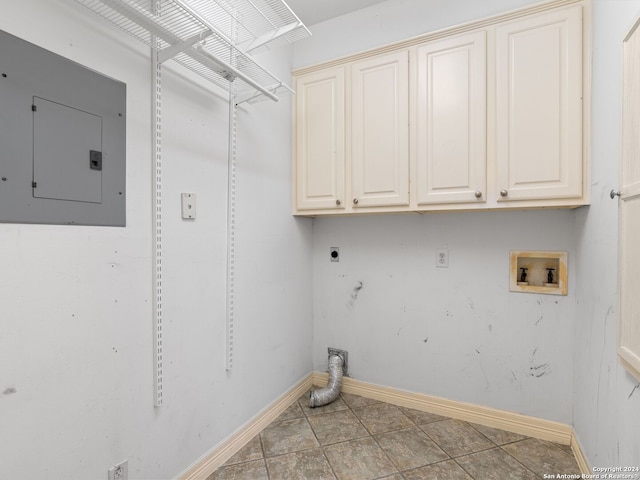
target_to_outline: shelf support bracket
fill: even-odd
[[[186,52],[186,50],[209,37],[214,33],[209,29],[193,36],[183,41],[176,43],[165,48],[158,52],[158,62],[162,63],[173,58],[180,53]]]
[[[195,45],[195,50],[202,55],[207,62],[218,68],[212,68],[212,70],[218,71],[219,74],[231,82],[236,77],[240,78],[246,83],[259,91],[272,100],[277,102],[279,100],[277,96],[272,93],[236,68],[219,59],[205,50],[199,45]],[[220,67],[224,70],[220,73]]]
[[[300,22],[294,22],[262,35],[256,38],[249,43],[244,48],[246,52],[250,52],[269,42],[286,34],[294,30],[303,24]]]

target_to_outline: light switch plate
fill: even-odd
[[[189,220],[196,218],[196,195],[192,193],[181,193],[182,207],[182,218]]]

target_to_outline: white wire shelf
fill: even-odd
[[[309,30],[282,0],[75,0],[81,4],[147,45],[157,50],[160,64],[171,59],[222,88],[230,91],[233,82],[235,91],[241,98],[252,99],[260,94],[277,101],[276,92],[283,88],[291,90],[267,70],[252,59],[249,53],[274,46],[292,42],[310,35]]]

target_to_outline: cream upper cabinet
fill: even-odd
[[[584,61],[583,40],[589,44],[589,26],[583,27],[583,2],[551,1],[495,17],[410,39],[394,45],[299,70],[294,74],[297,94],[294,112],[294,214],[305,215],[433,211],[444,210],[487,210],[586,206],[589,200],[588,127],[583,111],[588,112],[589,63]]]
[[[377,56],[351,64],[351,149],[350,147],[352,198],[353,210],[369,207],[409,205],[409,113],[408,51],[403,51]]]
[[[583,195],[582,80],[582,6],[575,6],[496,26],[496,160],[497,176],[496,193],[498,202],[509,201],[578,198]]]
[[[414,173],[414,191],[416,205],[450,203],[484,203],[486,199],[486,124],[487,120],[486,97],[486,32],[480,31],[426,43],[416,48],[416,93],[414,131],[416,149]]]
[[[297,160],[295,164],[295,201],[297,210],[339,210],[344,208],[345,194],[345,68],[341,66],[297,77],[295,83],[297,95],[295,109],[295,155]]]

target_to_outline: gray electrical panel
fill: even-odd
[[[110,226],[126,226],[126,85],[0,30],[0,223],[68,224]]]

